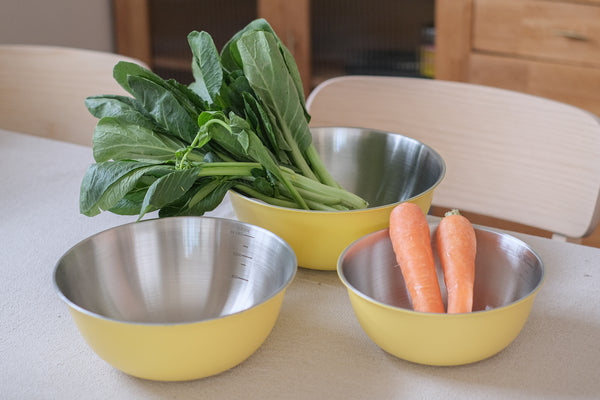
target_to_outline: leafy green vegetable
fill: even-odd
[[[142,203],[140,213],[140,219],[146,213],[152,211],[157,210],[168,205],[182,197],[192,186],[198,178],[198,167],[174,171],[157,179],[148,189]]]
[[[291,54],[265,20],[257,19],[230,38],[219,54],[210,35],[205,32],[190,32],[188,39],[192,54],[192,69],[194,80],[188,87],[172,79],[166,80],[137,64],[122,62],[116,64],[113,73],[115,79],[132,97],[113,95],[92,96],[85,100],[87,108],[99,120],[94,133],[93,150],[96,163],[91,165],[83,178],[80,191],[80,212],[92,217],[104,210],[119,214],[138,215],[141,219],[146,213],[159,210],[159,217],[182,215],[200,215],[215,208],[230,189],[278,206],[329,211],[362,208],[368,206],[363,199],[341,188],[324,167],[313,145],[299,72]]]
[[[223,72],[220,66],[219,54],[210,35],[205,32],[199,32],[193,31],[188,36],[188,42],[192,50],[193,55],[192,70],[195,81],[189,87],[209,104],[215,103],[223,82]]]
[[[94,159],[98,162],[113,160],[128,160],[133,159],[146,162],[159,163],[171,161],[175,152],[186,147],[185,142],[173,136],[160,133],[139,125],[127,123],[113,117],[105,117],[100,119],[95,129],[93,141],[93,149]],[[193,152],[189,158],[195,161],[203,161],[203,155]]]

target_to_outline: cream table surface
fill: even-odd
[[[105,213],[93,218],[80,215],[78,209],[79,186],[85,170],[92,161],[91,148],[5,131],[0,131],[0,343],[0,399],[398,399],[529,399],[600,398],[600,249],[518,234],[540,254],[547,268],[546,282],[535,301],[531,315],[522,332],[510,346],[496,356],[475,364],[456,367],[431,367],[406,362],[383,352],[362,331],[352,311],[346,291],[333,271],[300,270],[286,294],[279,318],[270,336],[257,352],[240,365],[217,376],[189,382],[171,383],[147,381],[131,377],[112,368],[88,348],[56,293],[52,281],[52,271],[57,260],[66,250],[87,236],[134,219]],[[210,215],[234,218],[230,205],[226,202]]]

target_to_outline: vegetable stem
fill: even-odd
[[[366,208],[368,204],[364,199],[352,193],[337,187],[332,187],[320,182],[308,178],[300,174],[297,174],[289,168],[282,167],[283,171],[290,176],[292,181],[296,187],[308,190],[317,193],[325,193],[330,196],[335,196],[339,199],[339,203],[352,209],[357,209]]]
[[[216,176],[233,176],[252,175],[252,170],[257,168],[262,169],[261,164],[252,162],[216,162],[212,163],[200,163],[195,165],[202,167],[198,174],[199,177]]]
[[[206,139],[202,142],[205,143],[207,138],[207,136],[205,132],[201,129],[199,129],[193,141],[189,147],[188,145],[180,161],[176,166],[178,169],[182,169],[186,165],[189,154],[197,147],[199,142],[202,137]]]
[[[233,187],[240,192],[270,204],[282,207],[291,208],[296,208],[296,203],[288,200],[267,196],[261,192],[256,190],[251,187],[244,184],[237,184]]]
[[[305,152],[306,157],[311,165],[312,169],[315,173],[320,181],[325,184],[330,186],[335,187],[342,189],[342,186],[332,177],[319,156],[313,143],[312,142]]]

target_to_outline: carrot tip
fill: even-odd
[[[444,214],[445,217],[453,215],[461,215],[459,210],[457,209],[453,209],[449,211]]]

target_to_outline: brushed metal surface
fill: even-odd
[[[403,135],[370,129],[346,127],[316,127],[311,129],[314,145],[329,172],[345,189],[362,197],[369,202],[370,207],[384,206],[401,201],[425,192],[436,186],[443,179],[445,172],[445,163],[441,156],[434,149],[423,143]]]
[[[81,310],[115,320],[143,323],[181,323],[205,320],[240,312],[273,297],[286,287],[294,277],[297,266],[296,257],[290,246],[277,236],[261,228],[232,220],[206,217],[175,217],[144,221],[120,226],[94,235],[77,244],[60,259],[55,268],[54,281],[59,293],[68,304]]]
[[[478,311],[505,306],[524,298],[542,284],[544,276],[544,267],[541,259],[528,245],[513,236],[476,226],[477,248],[473,311]],[[341,255],[340,262],[341,279],[345,280],[358,293],[381,303],[403,308],[412,309],[411,303],[401,270],[397,264],[387,229],[367,235],[358,240]],[[431,240],[440,287],[445,305],[447,295],[435,240]],[[432,239],[436,236],[432,226]]]

